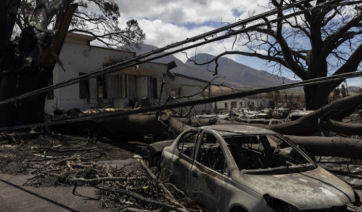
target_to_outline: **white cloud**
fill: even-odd
[[[243,1],[237,0],[231,0],[227,2],[215,0],[176,0],[172,1],[158,0],[150,0],[146,1],[142,0],[134,0],[131,2],[127,0],[115,0],[119,6],[122,16],[127,17],[132,17],[138,20],[142,18],[157,19],[178,24],[188,23],[190,22],[200,24],[209,21],[216,21],[223,20],[228,22],[235,21],[236,17],[234,16],[233,11],[237,11],[242,14],[243,17],[246,17],[249,11],[254,11],[257,13],[264,11],[267,4],[268,0]]]
[[[348,79],[347,81],[347,85],[349,86],[362,87],[362,78],[360,77],[356,78]]]
[[[176,0],[172,1],[164,0],[134,0],[130,1],[126,0],[114,0],[119,6],[121,15],[120,22],[120,27],[125,26],[125,22],[130,19],[136,19],[146,34],[146,38],[145,43],[159,47],[163,47],[169,44],[189,38],[214,29],[221,25],[221,21],[225,23],[229,23],[255,15],[264,12],[268,9],[268,0],[248,0],[244,1],[238,0],[223,1],[215,0]],[[233,39],[226,40],[198,47],[187,51],[189,57],[193,56],[198,53],[206,53],[216,55],[227,50],[232,50]],[[264,69],[265,65],[261,60],[253,58],[238,57],[231,54],[230,58],[257,69]],[[179,53],[174,55],[183,61],[187,60],[184,54]],[[361,78],[350,82],[357,85],[361,82]],[[285,74],[292,79],[292,74]]]
[[[153,45],[159,47],[163,47],[169,44],[179,41],[213,30],[214,28],[206,26],[203,26],[196,28],[189,29],[185,27],[176,25],[170,23],[166,23],[160,20],[140,20],[139,23],[141,27],[146,33],[146,39],[145,43]],[[186,51],[189,57],[191,57],[198,53],[206,53],[214,55],[220,54],[226,50],[232,50],[233,39],[225,39],[227,40],[218,41],[205,45],[190,49]],[[174,55],[183,61],[186,61],[186,56],[182,53]],[[230,58],[234,58],[234,56],[227,56]]]
[[[134,0],[131,2],[124,0],[116,0],[119,6],[121,14],[120,23],[121,27],[128,19],[136,19],[143,30],[146,34],[146,38],[145,43],[159,47],[162,47],[175,42],[183,40],[214,29],[224,24],[233,22],[239,19],[247,17],[252,14],[260,13],[265,11],[268,0],[245,1],[233,0],[226,2],[215,0],[176,0],[172,1],[158,0],[151,0],[147,1],[139,0]],[[196,49],[192,49],[187,52],[190,57],[197,53],[207,53],[216,55],[226,50],[232,50],[233,39],[228,39],[199,47]],[[187,59],[184,54],[180,53],[175,56],[184,61]],[[227,56],[230,58],[234,58],[234,56]]]
[[[126,21],[133,19],[138,20],[140,26],[146,34],[146,38],[145,43],[159,47],[163,47],[169,44],[176,42],[210,31],[227,23],[231,23],[244,18],[266,11],[266,6],[269,0],[242,1],[238,0],[231,0],[226,2],[215,0],[176,0],[172,1],[160,0],[148,0],[150,1],[138,0],[129,1],[123,0],[115,0],[119,7],[121,15],[119,19],[119,24],[121,28],[125,26]],[[205,45],[186,51],[189,57],[191,57],[198,53],[206,53],[214,55],[220,54],[226,50],[236,50],[236,47],[232,48],[234,39],[228,39]],[[182,52],[174,55],[183,61],[187,60],[186,56]],[[236,60],[236,55],[230,55],[226,57]],[[93,42],[92,45],[103,45],[98,42]],[[239,49],[244,47],[237,47]]]

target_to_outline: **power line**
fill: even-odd
[[[325,83],[337,81],[344,80],[348,78],[353,78],[362,76],[362,70],[357,72],[336,75],[327,77],[323,77],[289,84],[271,87],[252,90],[250,91],[244,91],[236,93],[204,99],[188,101],[179,103],[160,106],[148,108],[143,108],[135,110],[127,111],[122,111],[110,112],[105,114],[101,114],[84,117],[73,119],[57,121],[53,122],[41,123],[11,127],[6,127],[0,128],[0,131],[9,131],[13,130],[33,128],[45,126],[50,126],[63,124],[74,123],[84,121],[88,121],[99,118],[114,116],[122,116],[135,114],[140,113],[159,111],[174,108],[184,107],[210,103],[232,99],[246,97],[252,95],[285,89],[303,86],[315,84]]]
[[[145,53],[133,58],[112,65],[93,72],[69,79],[50,86],[45,87],[14,97],[1,101],[0,100],[0,105],[17,101],[26,98],[53,90],[59,88],[68,86],[79,82],[79,81],[92,78],[134,66],[176,53],[209,43],[220,40],[245,32],[249,31],[257,27],[263,26],[269,23],[271,23],[295,16],[311,10],[321,10],[323,7],[334,4],[343,5],[362,3],[362,1],[338,3],[344,0],[335,0],[330,2],[326,2],[309,8],[292,13],[287,14],[282,17],[267,21],[263,20],[263,17],[274,15],[278,12],[295,7],[295,6],[312,1],[313,0],[306,0],[297,2],[278,8],[272,10],[231,24],[193,37],[185,40],[168,45],[162,48]],[[258,20],[259,18],[265,22],[237,30],[231,31],[225,35],[224,35],[204,41],[205,37],[221,32],[225,31],[234,27],[242,25],[244,26],[248,23]],[[188,43],[195,42],[200,39],[204,40],[196,44],[185,47],[140,61],[142,59],[165,51]]]

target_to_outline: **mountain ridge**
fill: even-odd
[[[151,62],[168,63],[175,61],[177,67],[172,69],[172,72],[210,81],[213,80],[213,84],[219,85],[221,84],[232,87],[238,88],[245,87],[253,88],[260,87],[269,87],[296,82],[286,78],[271,74],[263,70],[257,70],[245,65],[225,57],[219,58],[218,63],[219,65],[217,79],[213,76],[216,65],[214,61],[208,65],[199,66],[190,61],[196,59],[197,63],[203,63],[209,61],[215,57],[209,54],[199,53],[185,63],[172,55],[157,59]],[[141,44],[139,49],[136,53],[137,55],[152,51],[159,48],[146,44]]]

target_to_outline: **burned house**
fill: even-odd
[[[172,65],[160,63],[148,62],[140,65],[120,70],[94,78],[75,84],[49,92],[47,96],[45,108],[46,113],[52,114],[55,109],[62,109],[67,110],[75,108],[84,109],[111,107],[116,108],[132,108],[136,106],[150,107],[165,103],[169,96],[176,97],[187,96],[199,93],[191,99],[208,98],[210,94],[209,90],[200,92],[209,82],[192,77],[172,73]],[[57,83],[72,78],[95,71],[110,65],[132,58],[137,55],[133,52],[102,47],[92,46],[89,43],[94,40],[94,37],[80,34],[68,33],[67,37],[64,43],[59,57],[62,64],[56,64],[53,71],[53,83]],[[207,110],[209,106],[198,105],[196,109],[198,111]],[[178,101],[187,101],[190,99],[185,98]],[[163,86],[161,93],[161,82],[165,82]]]

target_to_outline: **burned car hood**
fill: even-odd
[[[256,175],[252,174],[243,174],[244,182],[252,189],[263,195],[266,194],[286,202],[296,207],[301,210],[329,208],[333,206],[340,206],[345,205],[348,203],[355,202],[355,197],[353,189],[348,184],[322,168],[319,167],[312,170],[298,173],[278,174],[273,175],[271,174],[260,174]]]

